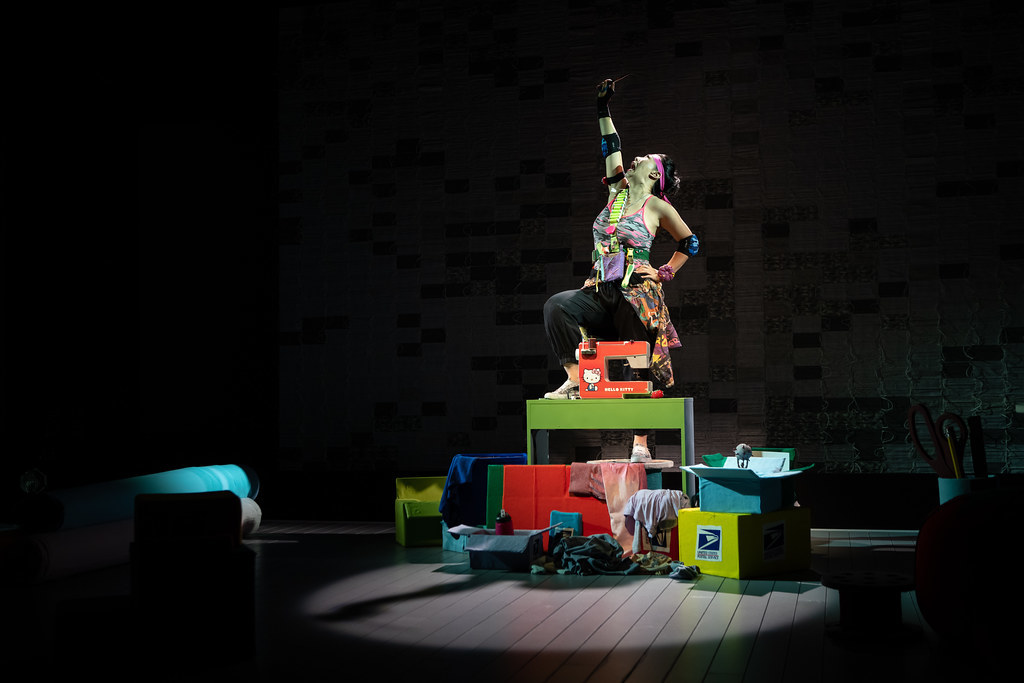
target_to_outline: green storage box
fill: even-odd
[[[441,516],[439,505],[446,482],[446,475],[432,477],[414,477],[396,478],[395,522],[397,542],[404,546],[442,546],[442,535]]]

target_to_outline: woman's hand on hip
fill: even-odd
[[[661,282],[661,279],[659,275],[658,270],[649,264],[637,264],[634,269],[634,271],[640,274],[644,279],[656,282]]]

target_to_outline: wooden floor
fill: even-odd
[[[920,616],[913,591],[902,593],[903,626],[890,633],[853,632],[840,628],[839,592],[823,586],[821,577],[841,570],[885,570],[913,575],[915,533],[897,531],[813,530],[812,570],[797,576],[737,581],[705,575],[691,582],[662,576],[576,576],[471,570],[466,554],[434,548],[404,548],[396,543],[390,525],[266,522],[244,543],[255,551],[255,655],[240,658],[227,651],[213,664],[190,667],[187,652],[172,653],[146,670],[126,673],[125,679],[183,681],[338,681],[353,678],[368,664],[373,679],[390,681],[406,677],[424,681],[721,681],[930,681],[995,679],[964,654],[939,642]],[[18,650],[37,665],[66,657],[53,619],[63,601],[123,596],[129,592],[128,567],[121,566],[32,587],[29,593],[38,617],[39,638],[28,638],[40,651]],[[114,637],[94,662],[109,674],[123,658]],[[96,619],[95,628],[110,628],[109,620]],[[78,671],[79,663],[63,661],[64,666]]]

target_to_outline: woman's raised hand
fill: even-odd
[[[627,74],[616,79],[607,78],[597,86],[599,99],[604,98],[602,99],[608,100],[614,93],[615,84],[629,76],[631,74]]]

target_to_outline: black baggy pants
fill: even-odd
[[[548,299],[543,308],[545,331],[550,346],[561,365],[577,362],[575,354],[582,339],[580,327],[585,328],[589,336],[607,340],[626,341],[647,341],[653,344],[654,337],[622,294],[620,281],[599,282],[597,287],[565,291],[555,294]]]

